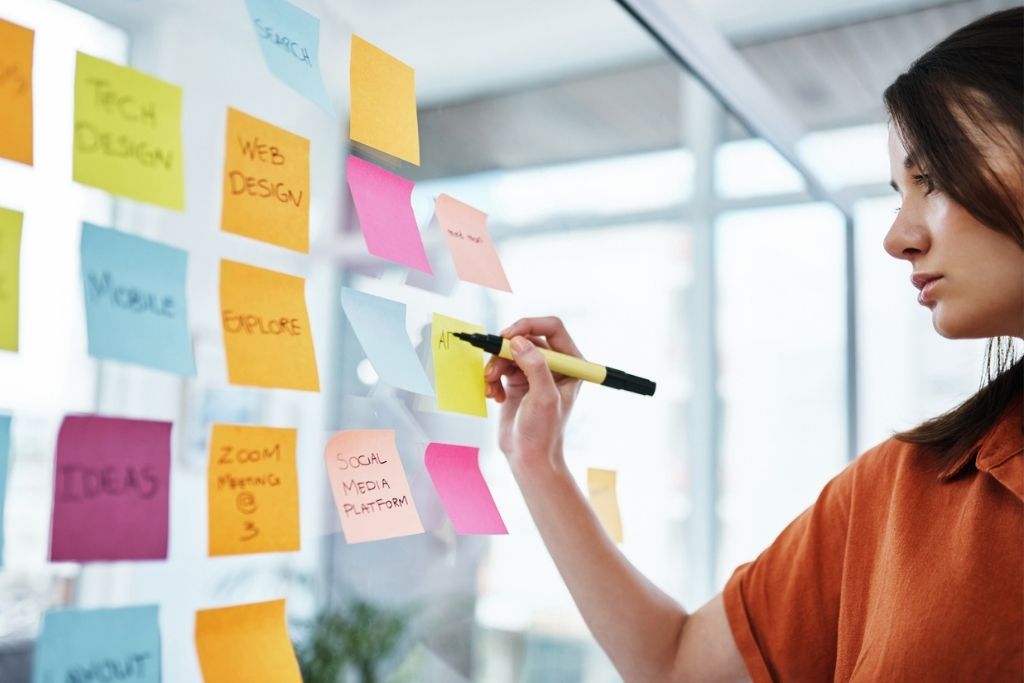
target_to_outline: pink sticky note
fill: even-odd
[[[346,541],[353,543],[417,534],[424,532],[397,449],[394,430],[352,430],[337,433],[328,443],[324,455],[333,494]]]
[[[435,213],[451,252],[456,270],[460,279],[503,291],[511,292],[511,288],[494,245],[487,229],[487,214],[480,211],[445,194],[441,194],[436,200]]]
[[[55,469],[55,485],[49,558],[53,561],[94,561],[166,559],[168,544],[168,517],[171,423],[90,416],[69,416],[64,419],[58,435]]]
[[[507,530],[479,468],[478,448],[438,443],[430,443],[427,448],[425,456],[426,468],[457,533],[462,534],[507,534]]]
[[[427,273],[432,274],[411,204],[411,196],[414,183],[373,164],[350,155],[347,164],[347,176],[369,253]]]

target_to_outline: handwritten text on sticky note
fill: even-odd
[[[337,433],[327,444],[324,457],[333,493],[346,541],[355,543],[423,533],[423,529],[397,449],[393,430],[352,430]]]
[[[222,326],[226,351],[229,381],[234,384],[319,391],[319,381],[305,298],[305,279],[298,277],[222,259],[220,287]]]
[[[202,610],[196,612],[195,641],[204,683],[238,683],[244,681],[272,681],[276,683],[301,683],[300,669],[286,628],[284,599],[273,601]]]
[[[290,429],[214,424],[210,445],[208,476],[209,552],[211,556],[249,553],[299,550],[299,516],[296,465],[296,430]]]
[[[609,536],[617,543],[623,543],[623,533],[616,489],[616,471],[612,470],[589,468],[587,473],[588,481],[588,491],[591,505]]]
[[[184,170],[181,131],[181,88],[140,72],[78,52],[76,65],[73,167],[73,176],[76,181],[114,194],[179,210],[184,209]]]
[[[507,292],[512,292],[497,252],[487,229],[487,214],[480,211],[445,194],[441,194],[436,200],[435,209],[436,215],[453,257],[455,267],[460,279]]]
[[[350,135],[351,139],[397,158],[419,165],[420,157],[415,88],[415,73],[413,68],[354,34],[351,43],[350,68]]]
[[[119,360],[188,376],[195,374],[191,336],[188,321],[186,291],[187,251],[117,231],[84,223],[82,228],[81,253],[89,352],[93,357]]]
[[[55,486],[50,545],[50,560],[55,561],[88,561],[166,559],[167,553],[171,423],[92,416],[68,416],[63,421],[57,439]]]
[[[33,65],[34,31],[16,24],[0,19],[0,157],[31,165],[33,161]]]
[[[78,683],[106,681],[131,681],[135,683],[159,683],[161,679],[161,648],[157,605],[146,605],[109,609],[81,610],[68,609],[48,612],[44,618],[41,633],[36,642],[33,660],[33,683]]]
[[[484,333],[483,327],[434,313],[432,325],[431,339],[438,406],[440,410],[484,417],[487,415],[483,371],[483,351],[453,336],[455,332]]]
[[[17,351],[19,347],[20,254],[21,246],[23,215],[19,212],[0,208],[0,350]]]
[[[425,466],[457,533],[462,534],[506,534],[507,530],[479,467],[478,456],[479,448],[439,443],[430,443],[427,448],[425,456]]]
[[[321,108],[328,112],[334,111],[323,84],[318,57],[320,25],[319,19],[284,0],[245,0],[263,54],[269,69],[274,76]]]
[[[360,224],[369,252],[374,255],[428,273],[432,273],[411,204],[413,183],[397,175],[355,156],[349,156],[347,164],[347,176]]]
[[[301,252],[309,252],[309,143],[306,139],[233,109],[228,108],[221,226],[226,231],[247,236]]]

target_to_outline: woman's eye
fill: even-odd
[[[927,174],[919,174],[912,177],[917,185],[925,187],[925,195],[929,195],[937,189],[935,184],[931,177]]]

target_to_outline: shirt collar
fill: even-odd
[[[948,480],[960,472],[972,462],[979,471],[988,473],[1009,489],[1024,502],[1024,406],[1019,396],[1010,402],[1003,414],[993,427],[959,458],[939,475],[939,480]]]

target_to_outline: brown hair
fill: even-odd
[[[927,172],[934,183],[987,227],[1010,236],[1024,249],[1024,207],[1010,177],[995,171],[979,145],[986,139],[1015,157],[1017,174],[1024,172],[1024,14],[1020,7],[989,14],[954,32],[915,61],[884,93],[884,101],[909,157]],[[940,453],[942,467],[956,461],[984,435],[1003,414],[1014,399],[1024,394],[1024,369],[1010,338],[989,339],[985,360],[986,370],[980,390],[955,408],[894,437],[907,442],[928,446]]]

